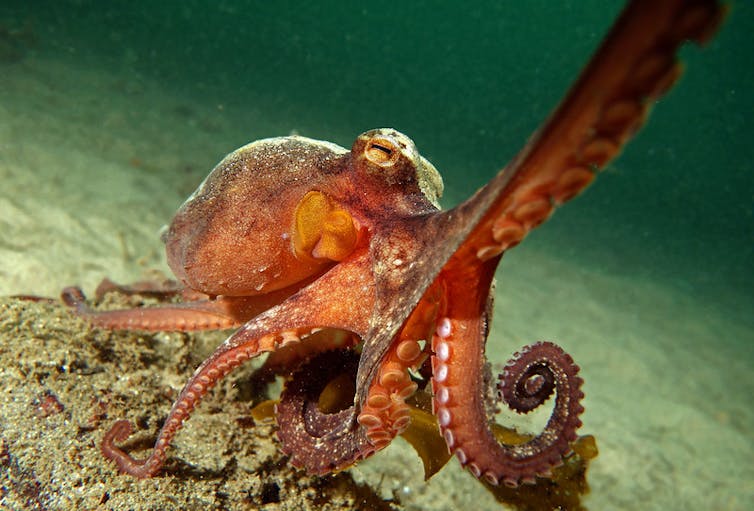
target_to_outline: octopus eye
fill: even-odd
[[[400,155],[400,151],[394,142],[387,138],[379,137],[375,137],[368,142],[364,150],[364,154],[367,160],[373,163],[384,167],[393,165],[398,159]]]

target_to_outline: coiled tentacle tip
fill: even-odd
[[[108,432],[104,435],[101,446],[101,452],[107,458],[114,461],[119,471],[141,479],[153,476],[156,470],[151,470],[147,464],[147,460],[137,460],[115,445],[115,442],[121,443],[127,440],[133,432],[133,427],[129,420],[120,420],[115,422]]]

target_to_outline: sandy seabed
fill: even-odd
[[[212,391],[175,440],[165,474],[143,482],[121,476],[98,452],[101,437],[114,419],[126,417],[137,421],[144,447],[192,370],[224,335],[140,334],[96,331],[55,303],[36,303],[7,298],[0,300],[0,451],[3,504],[10,509],[345,509],[388,509],[385,499],[399,500],[403,509],[461,510],[473,500],[475,509],[501,509],[487,491],[453,461],[427,484],[422,479],[421,462],[403,440],[356,467],[333,477],[309,478],[290,468],[278,451],[271,424],[248,426],[248,405],[239,398],[248,369],[236,372]],[[516,348],[538,339],[558,340],[582,367],[586,394],[583,432],[596,435],[601,453],[589,469],[590,494],[585,503],[591,509],[697,509],[754,510],[754,396],[752,324],[715,306],[714,297],[684,295],[661,284],[579,266],[524,245],[507,256],[499,275],[495,328],[488,344],[489,360],[500,365]],[[91,293],[103,276],[121,282],[135,281],[156,269],[167,272],[157,232],[220,156],[208,149],[237,139],[235,121],[217,105],[201,106],[167,93],[154,82],[118,72],[102,73],[33,57],[5,65],[0,80],[0,295],[29,294],[56,296],[64,285],[78,284]],[[261,136],[280,134],[280,127],[258,122]]]

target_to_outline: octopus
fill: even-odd
[[[713,35],[725,12],[716,2],[705,0],[632,0],[565,98],[512,161],[467,201],[446,211],[437,204],[443,190],[442,177],[408,137],[393,129],[376,129],[360,134],[349,149],[297,135],[266,139],[247,144],[226,156],[179,209],[163,236],[168,263],[180,284],[106,285],[119,291],[179,297],[163,304],[102,312],[89,306],[80,288],[65,288],[62,298],[76,313],[102,329],[174,330],[235,329],[195,371],[173,403],[148,457],[138,460],[119,447],[133,432],[129,421],[116,421],[102,439],[101,452],[123,472],[142,479],[157,475],[165,461],[170,443],[201,400],[219,380],[246,361],[269,353],[265,365],[288,376],[275,410],[279,439],[292,464],[316,475],[344,469],[384,448],[412,422],[410,398],[422,389],[431,395],[431,410],[447,449],[470,473],[492,485],[517,486],[548,475],[569,454],[581,423],[582,380],[575,361],[553,342],[537,342],[518,350],[496,379],[492,377],[484,354],[491,318],[494,275],[504,253],[518,244],[558,208],[586,188],[643,124],[653,103],[675,83],[681,71],[675,55],[685,41],[705,42]],[[517,443],[500,442],[494,431],[496,398],[517,413],[526,413],[550,401],[553,409],[543,430]],[[339,406],[323,406],[322,397],[335,380],[346,379],[353,390]]]

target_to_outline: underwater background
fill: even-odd
[[[446,208],[458,203],[484,184],[515,154],[563,96],[620,11],[623,2],[585,1],[364,3],[360,2],[108,2],[55,0],[1,3],[0,11],[0,295],[32,294],[56,296],[65,285],[80,284],[90,292],[105,275],[121,282],[135,281],[151,268],[166,268],[157,232],[223,155],[252,140],[295,133],[349,147],[357,134],[375,127],[393,127],[408,135],[444,176]],[[592,491],[584,504],[591,509],[754,509],[754,254],[754,36],[754,5],[737,1],[718,35],[703,49],[688,47],[681,52],[687,73],[657,105],[646,126],[586,192],[568,204],[502,259],[494,325],[487,352],[498,365],[522,345],[544,337],[562,343],[582,367],[587,397],[583,433],[595,434],[601,451],[588,472]],[[418,482],[378,478],[392,462],[389,454],[375,456],[362,467],[364,481],[389,493],[401,490],[406,509],[449,509],[472,497],[485,509],[499,508],[482,486],[454,466],[424,484],[418,459],[409,467]],[[0,415],[7,444],[22,427],[12,421],[10,385]],[[99,482],[116,478],[113,468],[103,460]],[[17,455],[31,464],[45,449]],[[439,477],[460,485],[448,492]],[[18,350],[17,336],[2,351]]]

